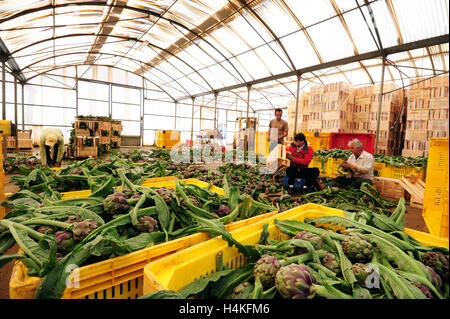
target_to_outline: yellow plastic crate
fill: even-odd
[[[425,192],[424,196],[423,213],[422,215],[431,234],[442,237],[449,238],[449,138],[431,138],[429,149]]]
[[[377,165],[374,164],[374,175],[376,170],[379,177],[385,177],[398,179],[402,179],[403,176],[408,177],[415,177],[419,175],[419,178],[423,179],[425,171],[422,167],[397,167],[385,164],[386,163],[376,163]]]
[[[313,132],[302,132],[305,136],[307,141],[314,151],[316,151],[320,149],[325,150],[329,150],[330,148],[330,133],[318,133],[318,135],[319,136],[315,136],[317,133]]]
[[[198,278],[216,271],[216,254],[222,251],[224,264],[231,268],[235,269],[246,263],[246,258],[234,247],[229,247],[227,242],[219,238],[214,238],[169,256],[150,263],[144,267],[144,271],[143,294],[166,289],[177,291]],[[269,223],[268,229],[271,239],[281,240],[288,237],[281,233],[274,223],[274,219],[285,220],[295,220],[304,221],[305,218],[315,218],[323,216],[330,216],[334,215],[345,216],[343,211],[310,203],[290,210],[268,218],[259,222],[237,230],[231,233],[234,238],[243,244],[255,245],[259,240],[262,230],[264,224]],[[412,235],[420,242],[425,245],[431,245],[444,247],[448,248],[449,244],[447,240],[416,231],[405,229],[405,232]],[[326,227],[331,225],[320,225]],[[333,226],[334,229],[340,226]]]
[[[130,253],[126,255],[110,259],[78,268],[79,288],[67,288],[62,298],[67,299],[117,299],[136,298],[142,295],[143,287],[143,267],[151,261],[161,258],[210,239],[208,233],[198,233]],[[38,277],[31,277],[26,274],[27,269],[19,259],[15,262],[10,280],[10,299],[29,299],[34,297],[37,288],[42,280]],[[234,231],[265,219],[279,213],[275,211],[259,215],[242,221],[231,223],[225,226],[228,232]],[[160,187],[175,188],[175,181],[148,183],[145,187]],[[179,182],[202,187],[209,185],[196,179],[186,179]],[[213,186],[210,190],[223,195],[223,190]]]
[[[91,194],[91,190],[80,190],[78,191],[62,192],[62,199],[74,198],[87,197]],[[143,185],[141,186],[146,186],[147,184],[156,183],[161,183],[175,180],[175,176],[166,176],[164,177],[150,178],[144,181]],[[120,189],[121,187],[119,186],[114,188],[116,189]]]

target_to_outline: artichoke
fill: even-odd
[[[434,269],[428,266],[425,266],[428,271],[429,271],[430,275],[430,282],[439,290],[442,286],[442,280],[438,274],[433,270]]]
[[[332,253],[326,252],[325,251],[325,256],[323,257],[321,261],[322,265],[329,269],[335,273],[338,274],[340,271],[340,265],[336,255]]]
[[[228,215],[232,212],[230,208],[228,206],[224,205],[220,205],[216,213],[219,217],[223,217]]]
[[[57,246],[58,251],[63,252],[63,253],[67,252],[72,248],[75,243],[73,238],[72,233],[65,231],[58,231],[56,232],[55,233],[55,238]]]
[[[360,262],[362,263],[370,261],[373,255],[373,248],[371,244],[366,240],[360,236],[356,234],[351,234],[353,235],[345,236],[341,244],[343,249],[344,254],[353,262]]]
[[[315,250],[321,249],[324,245],[324,243],[321,237],[317,235],[310,232],[304,231],[300,231],[292,238],[295,239],[299,239],[307,241],[309,241]],[[296,251],[297,254],[303,254],[309,251],[305,248],[298,247]]]
[[[129,205],[127,201],[127,197],[122,193],[121,192],[117,192],[107,196],[103,201],[103,207],[106,213],[114,214],[127,213],[129,209]]]
[[[202,206],[201,201],[196,197],[192,195],[187,195],[188,198],[193,205],[201,208]],[[187,207],[186,203],[184,199],[180,199],[182,200],[180,202],[181,206]]]
[[[62,254],[57,252],[56,255],[56,259],[61,259],[65,256]]]
[[[153,218],[150,216],[140,216],[142,217],[138,217],[138,223],[136,226],[137,230],[138,230],[141,232],[152,232],[156,229],[157,223],[157,221]]]
[[[275,278],[276,274],[281,267],[281,263],[274,257],[265,253],[256,263],[254,267],[254,276],[259,278],[261,283],[264,288],[268,288],[274,285]]]
[[[95,230],[98,226],[98,225],[96,221],[90,219],[86,219],[81,222],[75,224],[75,226],[73,230],[73,239],[77,241],[81,241],[82,240],[90,233]]]
[[[234,288],[232,295],[231,294],[231,299],[243,299],[243,295],[247,295],[253,291],[254,287],[250,282],[245,282],[241,284],[240,284]]]
[[[156,191],[161,197],[167,205],[169,205],[172,199],[172,197],[170,191],[166,188],[163,187],[156,190]]]
[[[285,299],[309,299],[314,297],[315,293],[310,290],[311,286],[316,283],[316,279],[312,274],[310,269],[306,265],[293,264],[289,264],[291,265],[284,266],[280,268],[275,277],[275,285],[277,289],[281,296]]]
[[[121,190],[121,192],[125,197],[130,198],[132,198],[130,197],[134,195],[134,194],[130,189],[126,188],[125,188]]]
[[[364,286],[366,281],[367,277],[369,274],[366,269],[366,265],[361,263],[354,263],[351,268],[355,276],[360,284]]]
[[[82,221],[82,219],[77,215],[72,215],[74,216],[69,216],[67,220],[64,222],[71,224],[78,223]]]
[[[422,263],[427,266],[431,267],[444,281],[447,281],[449,277],[449,258],[448,254],[447,256],[439,252],[431,251],[429,251],[424,253],[422,257]]]
[[[427,298],[432,299],[433,297],[433,295],[429,288],[422,284],[420,284],[416,282],[412,282],[412,284],[420,289],[420,290]]]

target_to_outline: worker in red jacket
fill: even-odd
[[[308,145],[304,134],[299,133],[294,136],[294,141],[287,149],[287,153],[286,157],[291,161],[290,167],[286,170],[286,174],[288,177],[288,194],[294,194],[294,182],[296,178],[302,179],[300,183],[301,186],[312,186],[319,190],[321,189],[318,184],[317,179],[320,173],[319,168],[307,168],[313,158],[314,154],[312,147]]]

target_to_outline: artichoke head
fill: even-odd
[[[88,235],[98,227],[98,223],[93,220],[89,219],[86,219],[81,222],[75,224],[75,226],[73,230],[73,239],[77,241],[81,241]]]
[[[344,254],[353,262],[357,262],[364,263],[370,261],[373,255],[373,246],[368,241],[357,234],[353,234],[345,237],[342,242],[342,246]]]
[[[261,256],[261,257],[256,263],[254,267],[254,276],[259,278],[261,283],[264,288],[268,288],[274,286],[275,278],[276,274],[281,267],[281,263],[274,257],[266,254]]]
[[[427,266],[431,268],[439,275],[442,280],[447,281],[449,277],[449,256],[445,255],[440,252],[433,251],[429,251],[424,253],[422,257],[422,263]]]
[[[103,205],[104,211],[112,215],[117,214],[123,213],[127,213],[129,209],[129,205],[127,201],[127,197],[122,193],[121,192],[117,192],[109,195],[103,200]]]
[[[294,264],[290,264],[280,268],[275,277],[275,284],[277,289],[281,296],[285,299],[309,299],[314,297],[314,292],[311,291],[311,286],[316,283],[316,278],[312,275],[311,271],[308,267],[304,265]]]

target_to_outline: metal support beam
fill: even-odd
[[[5,76],[6,70],[6,65],[4,61],[2,61],[2,120],[6,120],[6,81]]]
[[[299,103],[300,85],[301,76],[299,73],[297,76],[297,82],[296,99],[296,103],[295,116],[294,127],[294,131],[292,136],[296,136],[295,135],[297,131],[298,113]]]
[[[25,90],[25,83],[23,82],[19,83],[21,84],[22,90],[22,128],[24,131],[25,127],[25,115],[24,106],[25,102],[24,104]]]
[[[16,130],[18,126],[18,120],[17,99],[18,95],[17,84],[17,77],[14,77],[14,123],[16,126]],[[17,130],[15,131],[17,132]],[[16,134],[17,137],[17,133]]]
[[[215,92],[214,95],[215,100],[214,113],[214,132],[216,132],[217,126],[217,107],[218,97],[218,93]]]
[[[178,102],[175,102],[175,108],[174,123],[174,130],[176,130],[177,126],[177,114]]]
[[[198,97],[211,94],[215,92],[221,93],[219,92],[229,91],[245,87],[250,85],[251,86],[288,77],[295,76],[298,74],[303,74],[325,69],[331,68],[342,65],[350,64],[356,62],[379,58],[385,56],[410,50],[420,49],[425,47],[448,43],[449,34],[439,36],[416,41],[395,46],[384,48],[382,53],[380,50],[373,51],[331,61],[314,65],[291,71],[270,76],[247,82],[221,88],[193,95],[193,97]],[[176,100],[179,101],[190,97],[192,96],[184,96]]]
[[[191,127],[191,145],[193,145],[193,132],[194,116],[194,105],[195,97],[190,98],[192,99],[192,110]]]
[[[380,88],[378,108],[377,117],[377,125],[376,130],[375,141],[374,154],[377,154],[378,148],[379,132],[381,116],[382,103],[383,99],[384,76],[386,62],[385,58],[383,58],[382,69],[381,81]]]
[[[251,85],[247,86],[248,94],[247,98],[247,102],[246,117],[247,117],[246,124],[246,129],[250,128],[249,127],[249,120],[248,122],[249,114],[250,102],[250,98],[251,86],[249,86]]]

